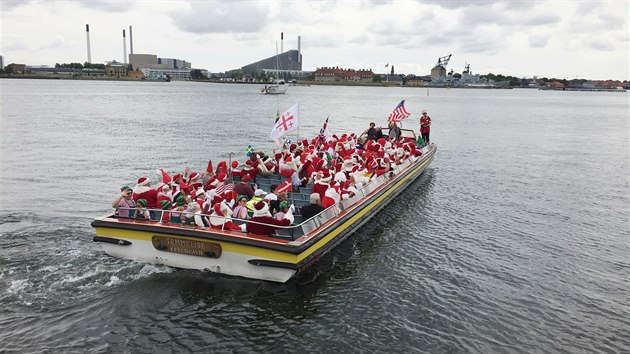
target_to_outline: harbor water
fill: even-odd
[[[259,86],[181,82],[117,82],[2,79],[0,85],[2,119],[0,133],[0,352],[375,352],[572,353],[589,352],[626,353],[630,351],[630,156],[629,101],[627,93],[571,92],[527,90],[484,90],[323,86],[291,87],[285,96],[260,95]],[[230,152],[243,163],[247,145],[270,152],[274,145],[268,137],[275,114],[299,102],[300,136],[315,136],[328,115],[332,132],[362,132],[372,120],[385,127],[387,116],[402,98],[413,115],[402,127],[418,130],[419,111],[426,108],[433,121],[430,139],[439,146],[437,157],[423,175],[393,202],[307,272],[285,285],[146,264],[108,257],[93,240],[92,218],[108,213],[121,185],[146,175],[154,180],[159,167],[175,174],[187,166],[202,172],[208,160],[227,160]]]

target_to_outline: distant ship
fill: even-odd
[[[494,80],[490,80],[477,74],[473,74],[470,70],[470,66],[467,62],[462,74],[454,74],[452,69],[446,75],[433,78],[432,79],[430,86],[435,87],[448,87],[471,88],[511,88],[508,81],[495,82]],[[442,68],[449,62],[440,58],[438,63]]]

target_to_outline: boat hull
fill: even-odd
[[[112,256],[131,259],[141,262],[162,264],[180,268],[191,269],[276,282],[285,282],[300,272],[306,269],[363,225],[403,191],[420,176],[432,160],[437,148],[433,144],[423,156],[411,161],[394,176],[382,176],[380,184],[365,187],[370,189],[369,193],[357,201],[344,206],[343,202],[336,207],[334,217],[325,218],[328,209],[313,220],[316,225],[294,241],[253,235],[242,232],[157,223],[152,221],[116,219],[110,216],[97,219],[92,223],[96,230],[94,241],[101,243],[103,250]],[[321,217],[321,222],[316,221]]]

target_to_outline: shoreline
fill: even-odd
[[[501,90],[510,89],[536,89],[546,91],[572,91],[595,92],[627,92],[627,89],[589,88],[569,87],[563,88],[541,87],[499,86],[454,86],[432,85],[403,85],[399,82],[337,82],[300,80],[296,83],[290,83],[286,86],[301,86],[305,87],[312,86],[340,86],[363,87],[390,87],[413,88],[423,88],[468,89],[497,89]],[[160,80],[152,80],[124,77],[96,76],[78,76],[56,75],[10,75],[2,74],[0,79],[18,79],[53,80],[113,81],[136,82],[167,82]],[[205,80],[172,80],[175,81],[205,83],[229,84],[248,85],[264,85],[267,83],[261,82],[222,81],[214,79],[207,79]]]

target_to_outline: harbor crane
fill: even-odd
[[[449,55],[441,57],[438,58],[438,63],[437,61],[436,67],[441,67],[445,68],[448,64],[452,55],[453,54],[449,54]]]

